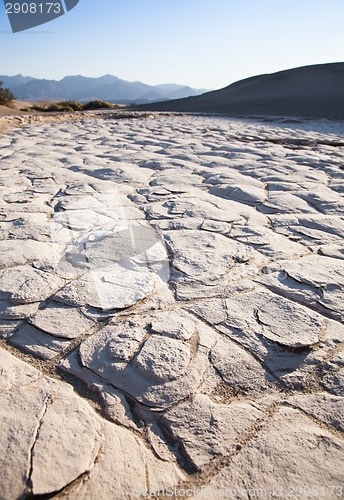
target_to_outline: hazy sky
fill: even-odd
[[[245,77],[311,64],[344,61],[344,0],[109,0],[80,0],[78,5],[67,14],[43,26],[15,34],[11,32],[4,5],[0,0],[0,74],[12,75],[20,73],[40,78],[59,79],[67,75],[80,74],[93,77],[110,74],[132,81],[139,80],[149,84],[170,83],[180,83],[199,88],[213,89],[222,87]]]

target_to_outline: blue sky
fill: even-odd
[[[40,78],[59,79],[67,75],[79,74],[95,77],[109,73],[130,81],[139,80],[149,84],[170,83],[180,83],[199,88],[213,89],[222,87],[245,77],[311,64],[344,61],[344,0],[109,0],[80,0],[78,5],[67,14],[43,26],[15,34],[11,32],[4,6],[0,0],[0,74],[12,75],[20,73]]]

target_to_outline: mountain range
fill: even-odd
[[[133,102],[142,103],[172,99],[177,99],[189,96],[199,95],[207,90],[205,89],[195,89],[187,86],[175,84],[165,84],[152,86],[138,81],[134,82],[130,82],[111,75],[107,75],[97,78],[84,77],[80,75],[74,76],[67,76],[60,80],[55,80],[39,79],[28,76],[25,77],[20,74],[13,76],[0,75],[0,81],[2,81],[5,87],[10,89],[18,100],[36,101],[49,100],[76,100],[82,102],[99,99],[122,104],[127,104]]]
[[[234,116],[284,116],[310,118],[324,118],[344,120],[344,62],[321,64],[300,67],[274,73],[259,75],[236,82],[222,89],[187,98],[143,105],[138,108],[153,111],[167,111],[213,113]]]

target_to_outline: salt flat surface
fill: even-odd
[[[0,497],[7,500],[47,494],[66,499],[130,499],[173,487],[175,498],[181,498],[187,488],[193,498],[214,498],[228,487],[228,498],[253,498],[261,488],[270,499],[276,487],[284,497],[299,485],[298,498],[309,498],[308,486],[325,498],[341,491],[344,466],[344,141],[344,123],[325,121],[228,119],[202,116],[144,115],[134,119],[106,118],[26,127],[0,139],[0,427]]]

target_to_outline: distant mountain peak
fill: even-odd
[[[126,104],[134,101],[137,103],[170,99],[178,97],[184,97],[201,94],[202,90],[193,89],[184,85],[171,84],[152,86],[139,81],[133,82],[125,81],[111,74],[107,74],[99,77],[88,77],[81,75],[68,75],[59,80],[40,79],[31,77],[23,77],[22,75],[8,76],[0,76],[6,87],[9,87],[17,99],[34,101],[45,100],[66,100],[70,99],[77,100],[84,102],[91,100],[98,99]]]

